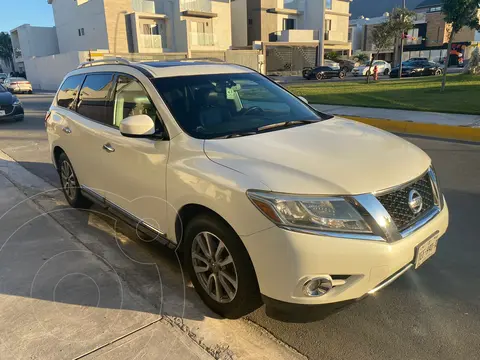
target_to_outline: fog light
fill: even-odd
[[[329,292],[332,288],[332,278],[329,276],[323,276],[321,277],[314,278],[306,282],[303,287],[303,291],[305,295],[313,297],[317,297],[322,296]]]

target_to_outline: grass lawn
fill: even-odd
[[[453,113],[474,114],[480,114],[480,76],[475,76],[459,74],[452,74],[447,76],[447,87],[444,93],[440,92],[442,77],[433,76],[420,78],[377,82],[368,84],[364,82],[321,82],[313,81],[307,84],[286,86],[290,91],[299,96],[304,96],[311,104],[327,104],[385,108]]]

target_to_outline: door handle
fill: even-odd
[[[64,132],[67,134],[71,134],[72,132],[70,128],[68,127],[63,127],[62,130]]]
[[[111,153],[115,151],[115,150],[111,145],[110,143],[107,143],[103,145],[103,149],[106,150],[106,151]]]

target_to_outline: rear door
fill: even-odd
[[[119,130],[120,123],[126,117],[143,114],[150,116],[155,121],[157,135],[165,131],[157,111],[146,90],[138,80],[130,75],[118,74],[113,100],[113,127],[109,127],[105,133],[105,139],[113,151],[104,152],[102,167],[107,182],[106,191],[106,200],[130,215],[134,216],[138,222],[142,222],[157,232],[163,233],[167,230],[166,213],[167,206],[166,197],[166,168],[170,145],[169,141],[158,138],[135,138],[123,136]]]

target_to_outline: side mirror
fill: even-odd
[[[309,104],[308,100],[302,96],[298,96],[298,98],[302,101],[307,104]]]
[[[120,131],[123,136],[130,137],[145,137],[150,136],[155,134],[155,125],[153,120],[147,115],[141,114],[143,115],[136,115],[128,117],[122,120],[120,124]]]

